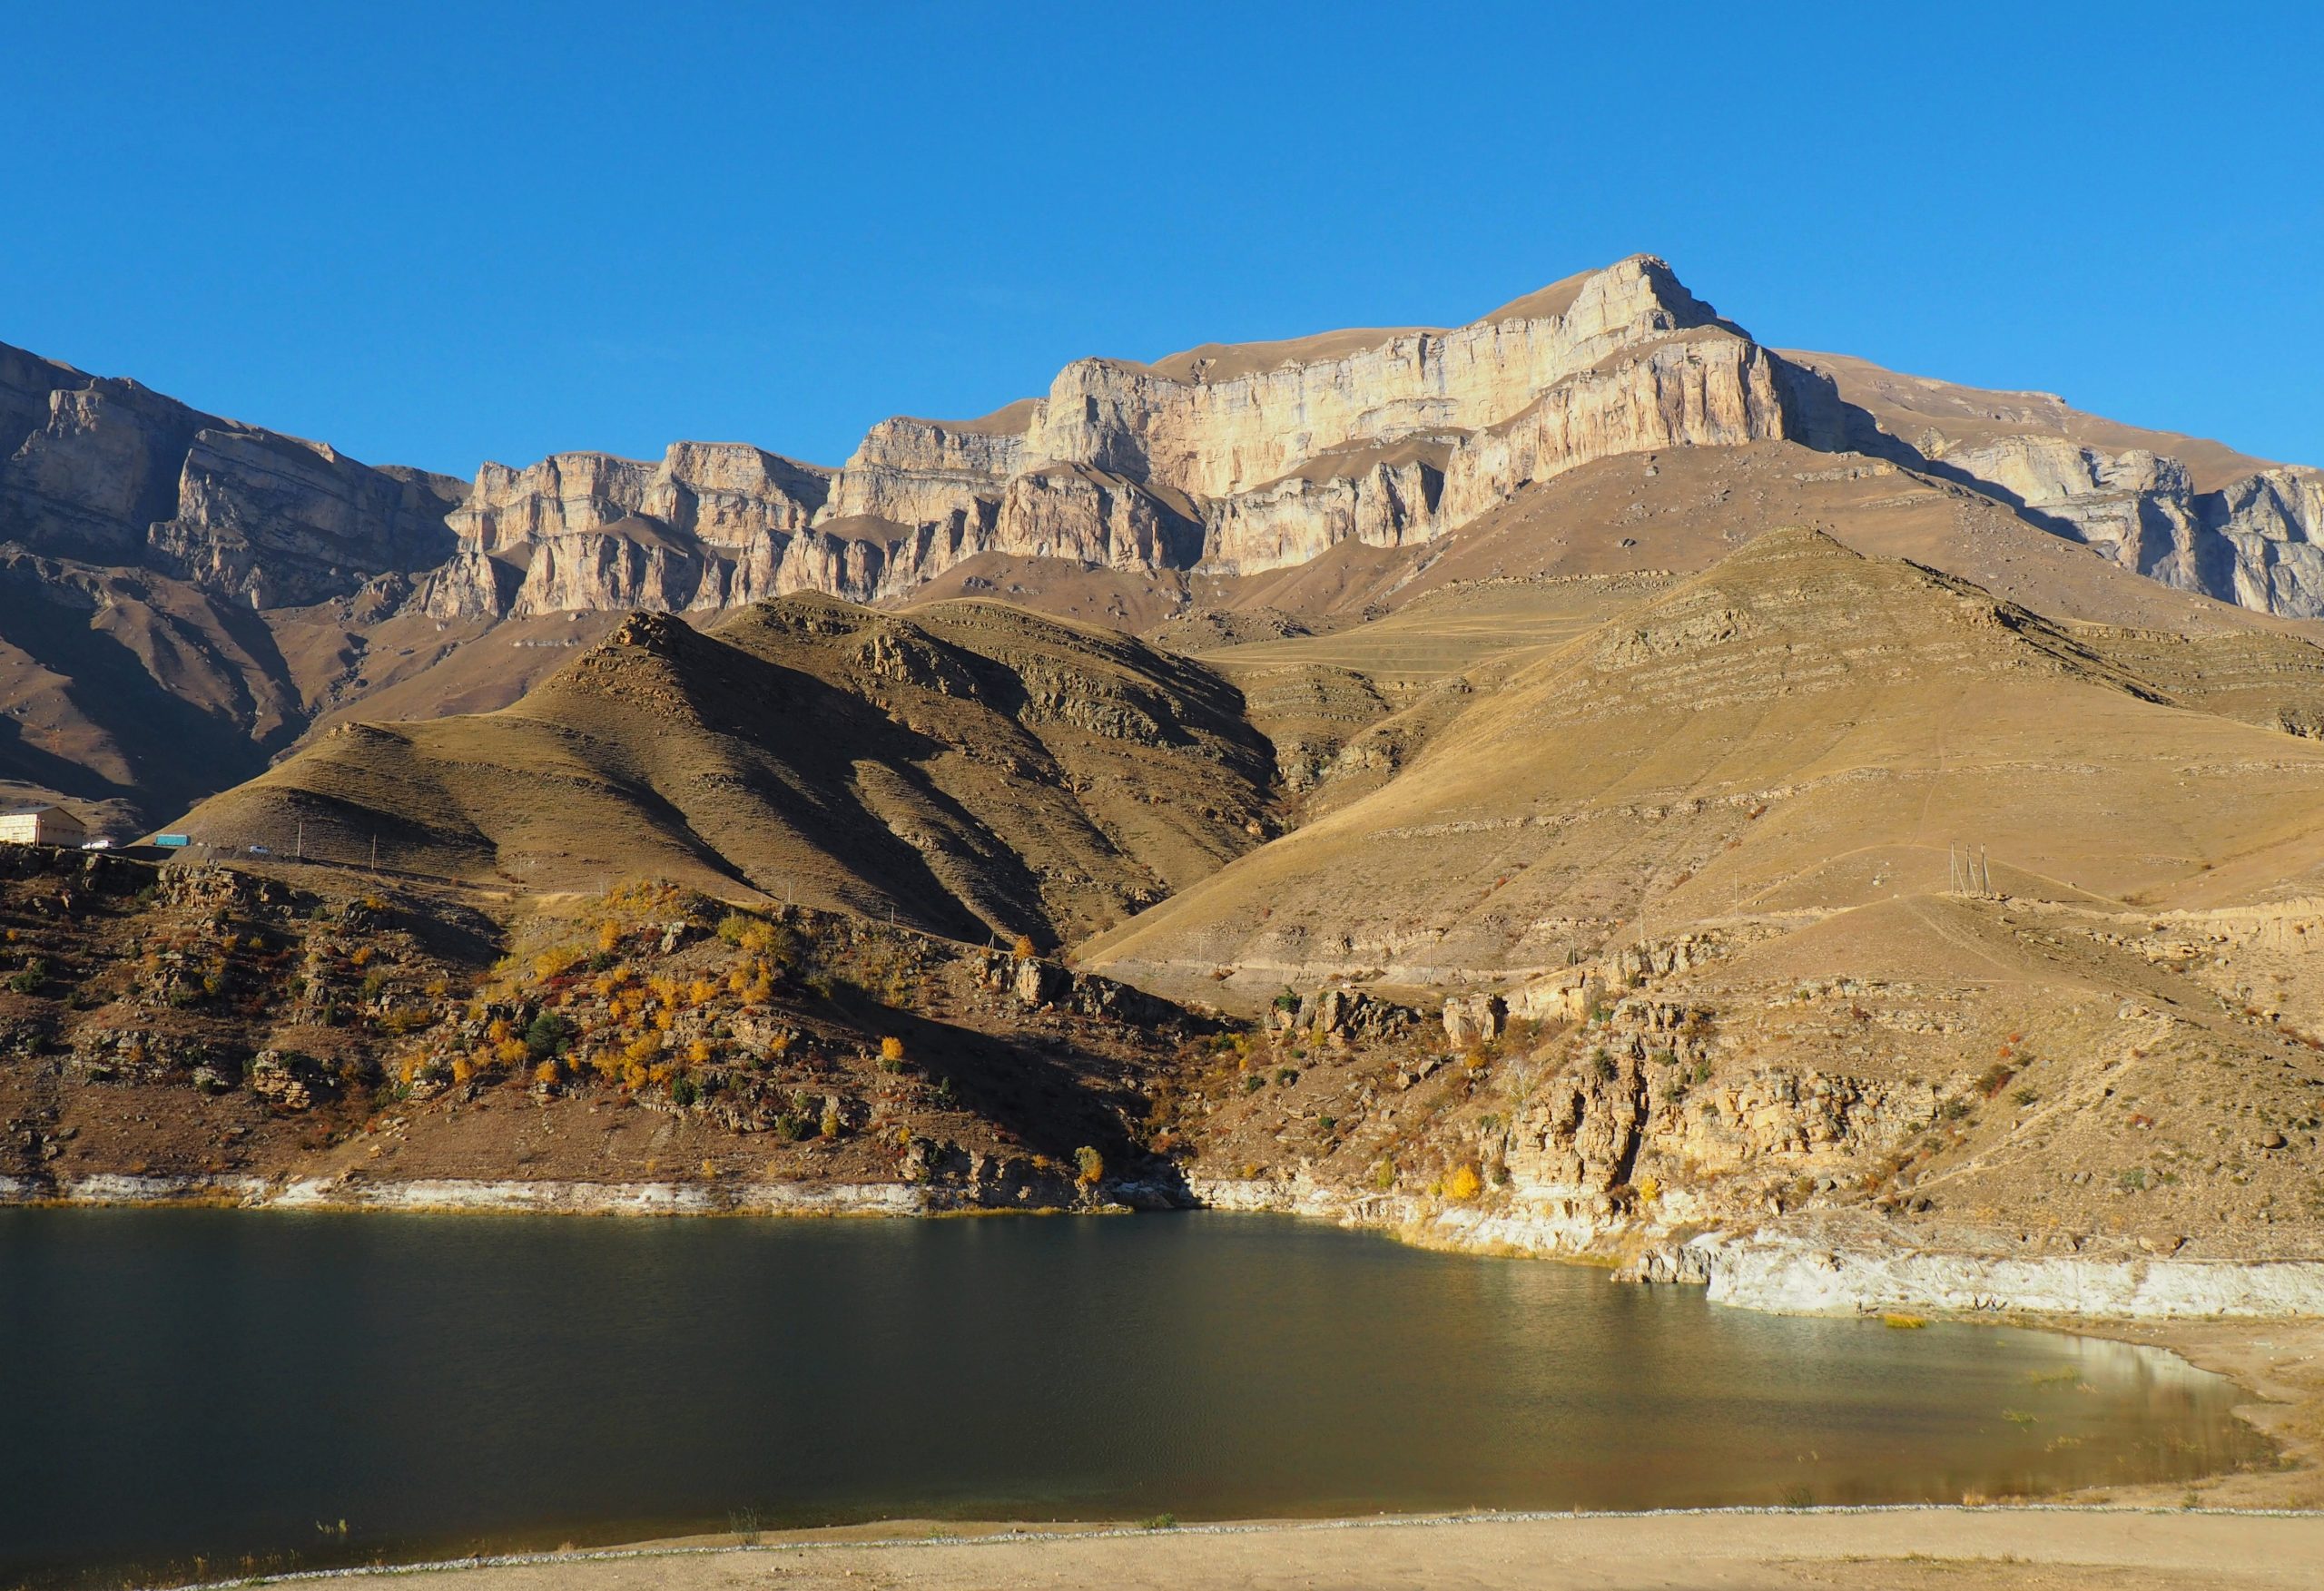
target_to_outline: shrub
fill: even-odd
[[[1377,1190],[1384,1192],[1393,1188],[1398,1174],[1397,1168],[1393,1160],[1384,1158],[1374,1166],[1372,1174],[1372,1185]]]
[[[557,947],[542,952],[535,958],[534,967],[537,977],[543,981],[553,980],[565,975],[582,963],[584,958],[579,950],[567,947]]]
[[[901,1062],[905,1058],[906,1047],[902,1039],[899,1036],[891,1035],[883,1037],[881,1042],[880,1054],[882,1061],[891,1063]]]
[[[1086,1192],[1095,1188],[1104,1176],[1104,1166],[1101,1155],[1093,1146],[1082,1145],[1075,1150],[1075,1161],[1077,1171],[1075,1181],[1078,1187]]]
[[[522,1044],[528,1056],[535,1061],[564,1054],[571,1043],[571,1025],[564,1018],[552,1012],[543,1011],[537,1015],[527,1026],[522,1038]]]
[[[15,993],[25,995],[35,995],[41,991],[49,977],[49,965],[44,958],[34,958],[25,963],[22,968],[7,979],[7,987]]]
[[[1444,1189],[1446,1196],[1458,1201],[1469,1201],[1478,1197],[1482,1190],[1481,1174],[1473,1165],[1464,1164],[1456,1167],[1445,1179]]]
[[[1014,940],[1011,950],[1012,959],[1020,962],[1033,959],[1037,954],[1037,948],[1029,936],[1020,934]]]

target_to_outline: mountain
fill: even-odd
[[[1945,887],[1955,843],[1983,847],[2000,890],[2117,909],[2155,910],[2298,899],[2324,889],[2324,746],[2281,732],[2284,716],[2312,724],[2324,708],[2324,651],[2230,634],[2203,641],[2049,620],[1931,569],[1862,555],[1803,526],[1766,534],[1694,579],[1669,583],[1561,642],[1553,629],[1526,646],[1472,652],[1346,739],[1319,776],[1355,791],[1293,832],[1081,948],[1087,965],[1149,987],[1262,1001],[1285,984],[1352,977],[1423,987],[1559,981],[1573,965],[1711,923],[1749,938]],[[1364,681],[1364,660],[1334,636],[1269,645],[1274,669],[1306,655]],[[1834,940],[1835,973],[1856,952]]]
[[[0,613],[0,783],[14,796],[73,799],[119,828],[165,820],[348,716],[416,719],[505,705],[636,609],[713,615],[802,592],[884,604],[981,595],[1194,647],[1274,624],[1328,630],[1391,612],[1450,582],[1534,573],[1696,572],[1775,524],[1821,523],[1867,552],[1903,553],[2050,614],[2182,630],[2231,624],[2198,603],[2144,598],[2084,573],[2097,556],[2175,591],[2294,621],[2324,615],[2324,566],[2316,561],[2324,475],[2082,414],[2046,394],[1995,393],[1892,374],[1853,358],[1766,349],[1642,254],[1552,284],[1461,327],[1355,329],[1269,343],[1208,344],[1155,361],[1077,359],[1049,388],[975,421],[884,420],[834,469],[739,444],[675,442],[657,462],[566,452],[520,468],[485,464],[471,481],[379,466],[13,349],[0,349],[0,575],[40,594]]]
[[[1914,451],[1934,473],[1965,482],[2019,509],[2030,522],[2101,549],[2121,565],[2183,589],[2201,592],[2259,611],[2310,617],[2324,614],[2324,556],[2316,545],[2324,529],[2324,472],[2257,460],[2211,440],[2131,427],[2073,410],[2053,394],[1983,390],[1888,372],[1863,360],[1826,354],[1791,354],[1787,357],[1832,381],[1843,398]]]
[[[1309,632],[1282,606],[1216,614],[1201,659],[990,601],[936,600],[897,613],[800,594],[704,621],[634,612],[503,708],[414,722],[348,722],[193,810],[176,860],[0,847],[0,1199],[201,1198],[391,1207],[878,1211],[1163,1202],[1327,1215],[1460,1245],[1598,1255],[1641,1279],[1709,1281],[1721,1297],[1790,1308],[2022,1307],[2130,1313],[2284,1312],[2324,1301],[2324,656],[2297,625],[2169,591],[1937,478],[1866,473],[1852,535],[1986,552],[2076,606],[2213,622],[2149,627],[2042,613],[1947,573],[1797,525],[1745,536],[1695,573],[1581,565],[1443,581],[1382,616]],[[1782,474],[1705,450],[1715,472],[1689,484],[1748,519],[1782,501]],[[1364,585],[1356,550],[1251,580]],[[1727,537],[1692,507],[1655,535],[1693,557]]]
[[[350,594],[369,578],[433,567],[453,551],[446,516],[459,497],[460,482],[419,470],[367,467],[330,447],[197,411],[127,379],[98,378],[0,344],[0,524],[7,542],[36,554],[167,575],[255,608],[297,606]]]
[[[993,604],[951,602],[894,616],[822,596],[796,596],[739,610],[703,633],[671,615],[640,612],[505,709],[410,722],[343,722],[260,777],[197,806],[185,823],[204,847],[291,853],[540,891],[596,890],[627,876],[658,877],[705,890],[859,912],[968,939],[1029,938],[1044,948],[1083,936],[1196,880],[1256,843],[1274,825],[1270,748],[1243,720],[1240,696],[1210,672],[1113,633],[1090,631]]]

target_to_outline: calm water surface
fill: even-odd
[[[866,1517],[1250,1517],[1472,1508],[1545,1508],[1941,1499],[2201,1474],[2254,1453],[2226,1383],[2142,1349],[2014,1330],[1787,1319],[1710,1308],[1699,1290],[1623,1288],[1584,1268],[1427,1252],[1315,1223],[1226,1215],[827,1223],[0,1210],[0,1583],[240,1569]]]

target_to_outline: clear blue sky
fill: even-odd
[[[2120,419],[2216,436],[2261,455],[2324,464],[2324,30],[2301,9],[1994,6],[944,6],[106,5],[11,6],[0,51],[0,339],[380,461],[456,472],[585,447],[652,456],[671,437],[736,439],[833,464],[884,414],[968,416],[1043,388],[1059,364],[1087,353],[1151,358],[1198,341],[1280,337],[1348,324],[1457,323],[1550,280],[1641,250],[1666,255],[1690,287],[1769,344],[1852,351],[1905,369],[1984,385],[2041,388]]]

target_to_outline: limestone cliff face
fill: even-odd
[[[1518,417],[1465,438],[1448,462],[1443,518],[1462,524],[1528,485],[1610,455],[1685,446],[1728,446],[1787,437],[1805,440],[1788,422],[1773,356],[1744,339],[1711,328],[1663,341],[1634,355],[1616,356],[1550,388]]]
[[[1603,1213],[1649,1187],[1679,1187],[1780,1167],[1784,1173],[1855,1176],[1938,1121],[1949,1093],[1945,1085],[1768,1066],[1705,1085],[1693,1077],[1705,1049],[1679,1026],[1686,1014],[1651,1001],[1624,1001],[1605,1040],[1584,1067],[1551,1077],[1487,1151],[1504,1156],[1512,1187],[1535,1204],[1555,1202]]]
[[[86,564],[139,568],[191,581],[208,591],[261,607],[298,604],[350,594],[372,576],[429,568],[453,552],[456,539],[444,523],[459,483],[421,472],[365,466],[330,448],[202,413],[127,380],[99,378],[0,346],[0,541]]]
[[[2260,610],[2300,617],[2324,616],[2324,472],[2275,466],[2240,476],[2212,491],[2198,490],[2191,469],[2181,460],[2142,448],[2111,452],[2055,435],[2027,434],[1941,452],[1938,462],[2024,506],[2050,526],[2095,546],[2122,565],[2173,585]]]
[[[732,605],[779,594],[777,574],[786,553],[828,500],[832,473],[740,444],[676,443],[657,464],[589,453],[559,454],[521,471],[487,463],[449,524],[459,538],[458,552],[416,594],[415,605],[438,618],[517,615],[560,611]]]
[[[833,480],[828,514],[834,518],[870,517],[901,523],[938,522],[966,499],[996,496],[995,485],[1019,473],[1026,465],[1023,424],[1035,407],[1030,401],[1016,404],[984,421],[956,424],[898,417],[876,424]]]
[[[1150,365],[1093,358],[1066,367],[1046,395],[969,423],[895,418],[875,426],[817,500],[800,479],[727,466],[724,530],[701,520],[675,450],[659,469],[593,456],[562,456],[519,472],[488,465],[453,524],[463,540],[460,558],[423,596],[437,613],[538,612],[562,605],[711,607],[809,588],[866,601],[902,593],[963,558],[990,550],[1146,572],[1193,567],[1243,574],[1307,561],[1344,539],[1392,547],[1440,535],[1531,482],[1622,450],[1806,437],[1781,361],[1720,320],[1658,260],[1642,255],[1561,283],[1462,329],[1337,333],[1285,343],[1206,347]]]
[[[570,535],[593,533],[626,519],[652,519],[673,531],[714,545],[741,545],[769,533],[792,533],[804,527],[828,497],[831,473],[741,445],[675,443],[658,465],[594,453],[561,454],[521,471],[491,463],[481,466],[472,490],[448,521],[465,545],[489,554]]]
[[[2096,547],[2121,565],[2175,586],[2262,611],[2299,617],[2324,616],[2324,550],[2317,545],[2324,519],[2324,471],[2267,464],[2201,437],[2143,430],[2074,410],[2053,394],[1984,390],[1897,374],[1839,355],[1796,355],[1788,361],[1827,380],[1854,421],[1846,445],[1973,486],[2020,509],[2036,525]]]
[[[1027,457],[1085,463],[1205,496],[1222,498],[1283,477],[1322,453],[1353,444],[1390,442],[1422,433],[1493,427],[1521,413],[1558,383],[1671,333],[1718,324],[1711,309],[1686,290],[1661,260],[1640,255],[1564,283],[1459,330],[1387,333],[1378,346],[1317,358],[1311,349],[1332,339],[1192,352],[1151,367],[1099,359],[1078,361],[1060,373],[1028,428]]]
[[[993,551],[1135,572],[1194,569],[1240,575],[1305,563],[1344,541],[1398,548],[1453,532],[1531,485],[1613,454],[1784,439],[1827,450],[1868,451],[1972,486],[2155,579],[2259,609],[2324,616],[2324,474],[2248,460],[2217,445],[2100,421],[2045,395],[1950,388],[1828,355],[1784,356],[1761,347],[1689,292],[1662,260],[1639,255],[1552,285],[1461,328],[1349,330],[1282,342],[1200,347],[1151,364],[1092,358],[1066,366],[1046,392],[974,421],[884,420],[832,471],[736,444],[675,443],[655,462],[566,452],[519,469],[487,463],[470,484],[357,464],[325,447],[204,415],[140,388],[0,348],[0,543],[100,565],[136,565],[262,607],[347,595],[384,573],[412,575],[412,607],[443,621],[633,607],[712,610],[806,590],[869,602],[904,594],[964,558]]]
[[[1211,502],[1205,514],[1211,567],[1246,574],[1305,563],[1344,539],[1387,548],[1428,539],[1436,533],[1452,440],[1429,438],[1384,453],[1376,450],[1327,455],[1305,470],[1262,486]]]

